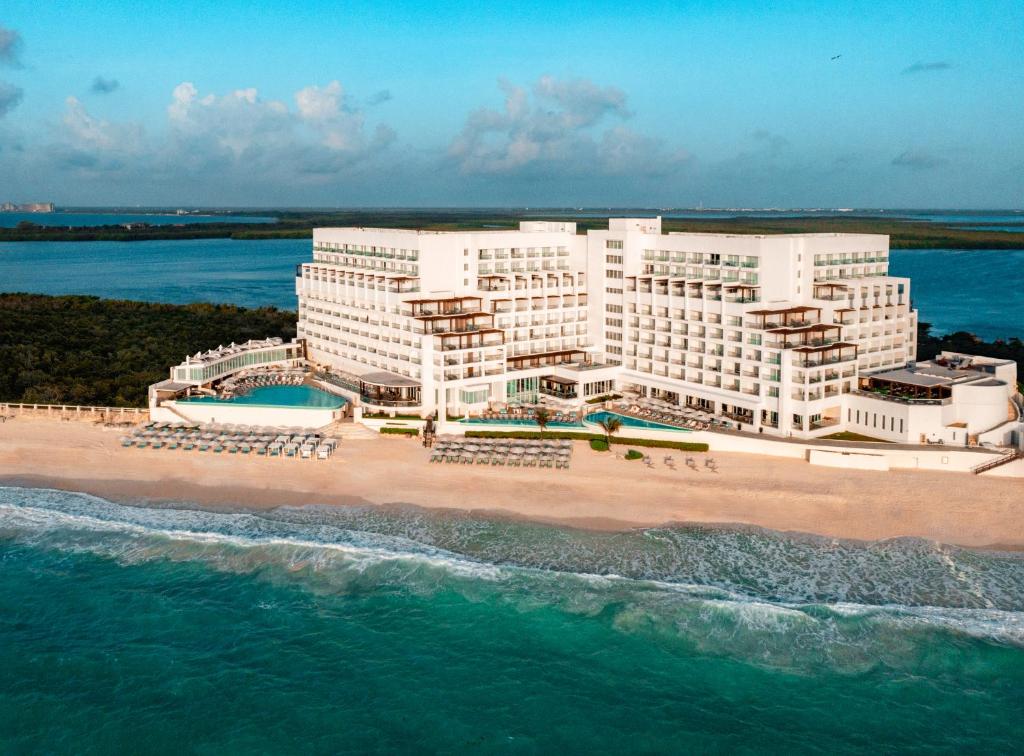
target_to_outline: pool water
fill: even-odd
[[[656,430],[668,430],[682,432],[692,432],[688,429],[682,428],[662,423],[640,419],[629,416],[602,410],[588,415],[586,419],[589,423],[596,423],[601,421],[610,417],[614,417],[620,420],[622,427],[642,428]]]
[[[500,425],[527,426],[537,429],[538,427],[535,420],[527,418],[511,418],[503,420],[495,420],[484,418],[473,417],[461,420],[462,423],[477,424]],[[545,428],[554,429],[560,428],[577,430],[582,429],[582,425],[578,423],[548,422]]]
[[[602,410],[587,416],[586,423],[592,426],[609,417],[619,418],[623,428],[641,428],[655,430],[667,430],[681,432],[692,432],[687,429]],[[536,429],[537,425],[534,420],[523,418],[512,418],[504,420],[491,420],[483,418],[470,418],[459,421],[463,423],[508,426],[527,426]],[[582,430],[588,428],[584,425],[576,423],[563,423],[551,422],[545,427],[552,429]]]
[[[272,386],[258,387],[246,393],[227,399],[204,396],[180,401],[192,403],[210,403],[273,407],[328,409],[338,409],[346,403],[346,399],[310,386]]]

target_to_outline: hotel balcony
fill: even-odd
[[[498,329],[489,328],[476,331],[435,334],[435,349],[442,351],[450,351],[485,348],[504,345],[504,332]]]
[[[856,360],[858,356],[858,347],[854,344],[843,342],[839,342],[828,346],[818,347],[799,347],[794,350],[793,366],[805,368],[827,365]]]
[[[442,315],[420,316],[416,319],[423,323],[423,333],[428,334],[463,333],[494,328],[493,314],[485,312],[475,312],[458,315]]]
[[[414,317],[441,315],[453,315],[467,313],[478,312],[482,310],[483,299],[476,297],[466,296],[438,299],[430,299],[410,300],[404,303],[408,307],[402,311],[403,315]]]

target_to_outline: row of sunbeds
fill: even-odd
[[[338,439],[327,438],[316,432],[281,432],[282,429],[244,426],[245,430],[220,426],[150,423],[121,438],[121,445],[126,448],[176,449],[191,451],[276,457],[286,457],[306,459],[328,459],[337,449]]]
[[[657,422],[688,428],[695,431],[706,430],[711,427],[711,422],[704,419],[691,410],[677,410],[653,408],[634,404],[620,409],[628,414],[641,418]]]
[[[495,440],[470,438],[463,440],[439,439],[431,451],[430,462],[454,464],[569,469],[572,452],[572,442],[568,440],[499,439]]]

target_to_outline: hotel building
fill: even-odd
[[[574,222],[522,222],[518,231],[493,230],[445,232],[362,228],[326,228],[314,230],[313,261],[297,266],[298,335],[324,377],[371,409],[459,416],[478,412],[497,403],[534,403],[542,396],[569,407],[620,390],[708,411],[743,430],[786,437],[813,438],[847,429],[890,440],[919,441],[925,434],[946,433],[944,425],[917,426],[905,408],[932,402],[954,403],[954,393],[925,397],[914,388],[917,316],[911,305],[910,279],[888,276],[888,236],[847,234],[757,235],[662,233],[660,218],[612,218],[607,228],[578,234]],[[1001,385],[981,401],[1005,408],[1014,384],[987,374],[995,368],[961,363],[957,368]],[[961,423],[958,411],[947,411],[945,422]]]

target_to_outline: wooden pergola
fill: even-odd
[[[861,379],[861,389],[865,390],[906,399],[935,400],[946,399],[952,397],[952,386],[947,383],[934,383],[924,384],[916,382],[872,376]]]
[[[769,316],[777,316],[781,318],[780,324],[784,327],[797,326],[806,324],[805,316],[811,312],[816,313],[816,318],[820,320],[820,315],[822,308],[805,305],[782,309],[750,310],[749,315],[760,318],[759,328],[765,329],[771,327],[775,327],[774,322],[768,320]]]
[[[501,329],[487,327],[473,330],[454,332],[434,333],[435,337],[441,340],[441,350],[445,351],[501,345],[505,343],[505,332]],[[483,336],[491,334],[500,334],[501,341],[490,344],[483,343]]]
[[[508,357],[507,362],[509,370],[519,370],[561,364],[578,360],[589,363],[589,356],[584,350],[561,350]]]
[[[782,336],[785,348],[789,348],[793,346],[823,346],[828,332],[835,332],[837,340],[841,335],[841,325],[819,323],[804,326],[773,328],[768,330],[768,333]]]
[[[794,352],[802,357],[801,362],[801,367],[813,367],[825,364],[829,364],[856,359],[858,354],[857,345],[849,342],[838,342],[830,345],[813,347],[807,346],[795,348]],[[811,359],[815,355],[819,356],[817,360]]]
[[[835,296],[835,291],[840,290],[846,291],[851,287],[847,284],[826,282],[814,282],[814,296],[817,298],[830,298]],[[828,297],[819,297],[819,290],[828,290],[829,292]]]
[[[757,285],[743,284],[728,284],[723,287],[726,292],[739,292],[739,297],[738,302],[742,303],[755,302],[759,300],[755,293],[761,288]]]
[[[481,310],[483,298],[470,296],[408,300],[405,302],[411,307],[413,318],[425,315],[446,314],[456,314],[467,311]]]
[[[478,332],[482,328],[493,327],[493,314],[486,312],[471,312],[458,314],[421,315],[415,317],[424,324],[424,332],[428,334],[432,333],[463,332]]]

